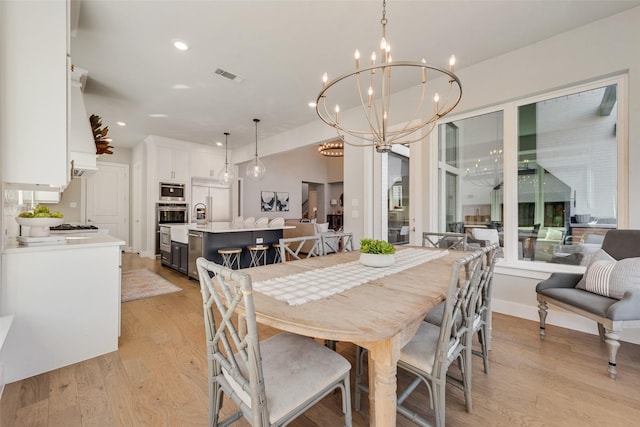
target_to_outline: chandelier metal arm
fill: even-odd
[[[341,126],[340,123],[332,118],[326,106],[327,98],[326,91],[341,81],[351,77],[356,76],[360,73],[379,69],[406,66],[435,70],[449,77],[451,86],[455,83],[459,89],[457,98],[452,104],[445,108],[447,104],[443,103],[444,110],[440,109],[432,118],[423,123],[406,129],[412,130],[412,133],[433,122],[453,110],[459,104],[462,94],[462,86],[458,77],[452,72],[441,67],[436,66],[420,62],[402,61],[390,63],[373,65],[351,72],[342,75],[325,84],[323,88],[316,99],[316,112],[320,119],[328,125],[337,129],[337,130],[363,140],[375,143],[374,139],[380,140],[379,131],[369,138],[365,137],[372,134],[372,129],[364,130],[349,130]],[[375,113],[377,112],[376,103],[374,99],[372,107]]]

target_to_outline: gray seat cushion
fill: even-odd
[[[593,293],[584,290],[573,288],[548,288],[546,289],[538,290],[538,293],[568,304],[603,317],[607,317],[608,310],[611,305],[615,304],[618,300]]]

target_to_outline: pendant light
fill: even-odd
[[[224,169],[220,171],[218,177],[220,181],[224,186],[229,187],[233,182],[235,178],[233,172],[229,167],[228,156],[228,137],[231,133],[225,132],[225,165]]]
[[[257,130],[259,119],[253,119],[255,126],[256,141],[255,146],[255,156],[253,160],[247,165],[246,172],[246,176],[251,179],[256,180],[262,180],[264,177],[266,172],[266,168],[263,163],[258,156],[258,135]]]

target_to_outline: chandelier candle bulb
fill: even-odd
[[[360,54],[359,50],[356,49],[354,54],[355,60],[356,69],[359,69],[360,65]]]
[[[372,52],[371,59],[371,64],[372,66],[375,65],[376,60],[376,56],[375,52]],[[374,70],[371,71],[374,72]]]
[[[326,85],[328,80],[328,76],[326,72],[325,72],[322,77],[323,89],[324,89]]]
[[[449,71],[453,72],[454,71],[454,67],[456,60],[455,55],[451,55],[450,59],[449,60]]]

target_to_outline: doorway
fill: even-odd
[[[303,181],[301,185],[301,208],[302,218],[314,220],[314,219],[318,222],[326,222],[325,199],[325,185],[321,183],[305,182]]]

